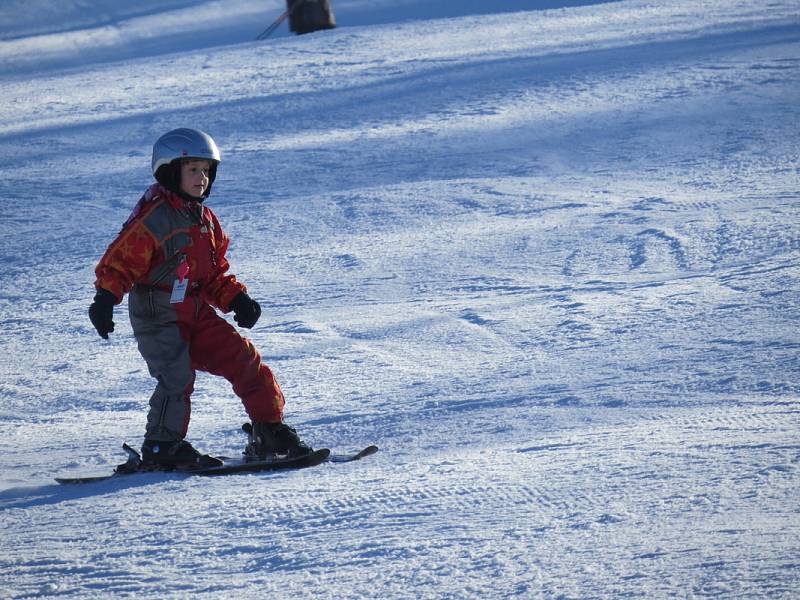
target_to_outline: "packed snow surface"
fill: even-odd
[[[0,597],[385,598],[800,597],[800,4],[795,0],[552,1],[333,0],[339,28],[295,38],[284,27],[264,42],[253,41],[284,9],[283,1],[7,1],[0,12],[0,251],[0,391]],[[158,135],[178,126],[198,127],[214,135],[224,156],[210,201],[233,240],[229,258],[265,313],[250,335],[288,395],[287,419],[311,445],[349,451],[376,442],[382,452],[361,462],[292,472],[208,479],[159,474],[78,486],[55,485],[55,476],[108,472],[122,459],[121,442],[140,443],[152,381],[135,347],[124,304],[115,311],[117,330],[106,343],[87,320],[96,262],[150,181],[149,153]],[[198,377],[189,439],[202,450],[233,456],[242,450],[244,411],[224,380]]]

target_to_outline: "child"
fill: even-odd
[[[160,466],[207,461],[185,439],[190,417],[190,399],[197,369],[227,378],[242,401],[253,426],[244,454],[258,458],[277,453],[298,456],[312,451],[298,436],[294,429],[283,423],[284,396],[270,369],[263,363],[256,348],[214,310],[233,311],[239,327],[253,328],[261,313],[260,305],[247,294],[246,287],[227,272],[229,264],[225,256],[229,241],[213,211],[202,203],[209,195],[221,157],[213,138],[200,130],[183,128],[170,131],[155,141],[151,167],[157,182],[150,186],[96,267],[96,293],[88,315],[102,338],[114,331],[113,308],[129,292],[129,316],[140,352],[158,383],[152,395],[142,451],[143,462]]]

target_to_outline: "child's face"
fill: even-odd
[[[181,162],[181,172],[180,187],[181,191],[193,197],[199,198],[202,197],[209,183],[209,173],[211,165],[210,161],[198,159],[188,159]]]

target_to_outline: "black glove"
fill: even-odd
[[[113,309],[116,303],[116,296],[112,293],[102,288],[98,288],[94,300],[89,309],[89,317],[94,327],[102,338],[108,339],[108,334],[114,331],[115,326],[113,320]]]
[[[234,313],[234,319],[240,327],[247,328],[252,328],[260,317],[261,313],[260,305],[245,292],[240,292],[233,300],[229,306]]]

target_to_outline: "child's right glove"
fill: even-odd
[[[94,300],[89,309],[89,317],[94,327],[102,338],[108,339],[108,334],[114,331],[115,325],[113,321],[113,308],[116,303],[116,296],[112,293],[102,288],[98,288]]]
[[[234,319],[240,327],[247,328],[252,328],[260,317],[261,313],[260,305],[245,292],[240,292],[233,300],[229,306],[234,313]]]

